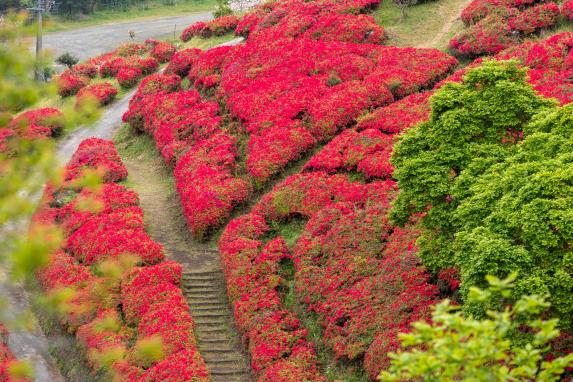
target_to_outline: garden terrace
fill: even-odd
[[[127,172],[112,142],[94,138],[83,141],[66,167],[64,182],[60,185],[48,185],[41,206],[34,218],[35,227],[48,224],[60,227],[64,236],[62,247],[51,255],[48,263],[37,275],[41,285],[48,295],[56,296],[64,290],[73,292],[61,321],[85,348],[89,362],[94,369],[113,373],[120,380],[139,381],[189,378],[191,374],[198,381],[210,381],[204,361],[196,347],[193,320],[181,289],[182,267],[173,261],[164,261],[163,247],[148,236],[143,226],[143,212],[140,207],[137,194],[118,183],[127,178]],[[143,357],[138,350],[147,341],[158,341],[162,356],[154,358]],[[83,177],[91,172],[100,176],[104,184],[93,186],[82,181]],[[109,354],[114,354],[111,363],[105,361]]]
[[[370,109],[388,104],[407,95],[429,87],[446,75],[457,63],[455,59],[436,50],[386,47],[369,43],[371,41],[348,42],[343,32],[326,40],[316,33],[317,39],[303,36],[266,36],[266,32],[249,34],[245,45],[212,49],[203,53],[187,52],[190,64],[184,65],[179,54],[171,72],[186,76],[193,86],[189,89],[178,86],[175,76],[159,76],[142,84],[138,93],[133,99],[123,120],[135,127],[146,131],[154,137],[158,150],[174,170],[178,188],[190,228],[197,237],[203,237],[226,221],[236,206],[247,201],[253,193],[286,167],[319,145],[331,139],[340,131],[354,124],[357,118]],[[324,7],[315,19],[317,23],[357,4],[336,2],[334,7]],[[270,5],[261,7],[270,18],[275,13]],[[359,25],[363,17],[351,15]]]

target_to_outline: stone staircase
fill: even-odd
[[[249,382],[253,380],[251,375],[247,357],[243,354],[241,344],[234,325],[233,315],[225,293],[226,289],[223,273],[219,270],[211,271],[184,271],[182,285],[183,292],[187,299],[196,326],[195,333],[198,343],[198,347],[205,361],[210,372],[211,378],[214,382]]]

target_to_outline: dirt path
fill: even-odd
[[[133,137],[133,143],[119,142],[118,146],[129,173],[128,183],[139,194],[141,206],[145,213],[146,225],[152,238],[163,245],[167,256],[183,265],[184,273],[182,287],[189,304],[193,318],[196,324],[196,333],[199,349],[207,364],[214,382],[251,382],[252,378],[247,357],[243,351],[233,320],[233,315],[226,294],[226,287],[220,263],[218,251],[208,245],[193,241],[184,220],[178,196],[175,190],[171,173],[154,149],[147,136]],[[124,150],[142,140],[146,140],[148,144],[144,154],[134,156],[125,154]]]
[[[457,3],[457,7],[449,9],[443,11],[443,14],[450,15],[445,21],[441,29],[435,34],[433,38],[427,40],[418,47],[421,48],[437,48],[442,40],[448,36],[452,30],[456,22],[460,20],[460,15],[462,11],[472,0],[464,0]]]

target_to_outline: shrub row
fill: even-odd
[[[235,30],[239,21],[239,17],[232,15],[217,17],[213,20],[208,22],[197,22],[189,26],[183,31],[180,38],[183,42],[187,42],[192,38],[197,36],[203,38],[208,38],[212,36],[220,36]]]
[[[50,224],[59,227],[63,232],[64,240],[60,249],[51,255],[48,265],[39,271],[37,277],[47,294],[56,294],[64,289],[72,292],[61,320],[85,347],[88,360],[95,370],[103,369],[122,381],[187,380],[208,381],[209,377],[203,360],[197,350],[193,331],[194,324],[180,287],[182,272],[180,264],[164,260],[163,247],[148,236],[144,229],[143,212],[139,206],[137,194],[116,183],[126,179],[127,172],[112,142],[93,138],[82,142],[66,167],[64,182],[57,186],[47,185],[41,207],[34,217],[35,224]],[[160,357],[148,358],[137,349],[148,341],[158,341]],[[88,171],[96,171],[104,183],[96,188],[82,185],[82,177]]]
[[[122,88],[130,88],[136,85],[141,78],[156,71],[161,63],[169,61],[176,52],[176,47],[169,43],[153,40],[148,40],[143,44],[129,43],[121,46],[112,52],[95,57],[76,65],[71,69],[66,70],[55,79],[59,94],[63,97],[75,95],[82,91],[76,102],[81,103],[86,98],[90,97],[95,99],[100,106],[114,99],[118,89],[111,90],[112,84],[108,82],[89,84],[97,77],[105,78],[114,77]]]
[[[461,17],[467,28],[451,40],[449,47],[456,54],[466,56],[494,55],[511,46],[519,44],[522,39],[540,31],[555,26],[560,16],[560,10],[556,3],[533,0],[522,1],[518,0],[473,0],[462,12]],[[566,13],[567,6],[565,4],[562,10]]]

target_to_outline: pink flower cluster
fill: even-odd
[[[182,32],[181,39],[184,43],[196,36],[204,38],[208,38],[212,36],[220,36],[235,30],[239,21],[239,17],[232,15],[228,15],[226,16],[218,17],[211,21],[207,22],[197,22],[191,25]]]
[[[60,319],[85,347],[89,361],[95,370],[104,369],[113,371],[118,381],[184,380],[209,381],[208,371],[196,347],[193,321],[180,287],[182,274],[181,265],[171,261],[164,261],[162,246],[151,239],[144,230],[143,212],[139,206],[137,194],[116,183],[126,178],[127,173],[111,141],[92,138],[82,143],[67,166],[65,182],[58,187],[48,186],[40,209],[34,217],[35,224],[51,224],[60,227],[64,235],[64,242],[61,249],[52,254],[48,265],[38,272],[37,276],[46,293],[54,293],[65,288],[74,292],[67,304],[70,308]],[[139,343],[154,338],[159,339],[163,357],[158,360],[149,360],[139,354],[137,348]],[[77,180],[81,174],[89,170],[101,173],[104,184],[96,189],[78,186]],[[111,365],[104,364],[102,356],[110,351],[120,355]],[[119,272],[100,272],[111,260]]]
[[[469,57],[487,54],[497,54],[502,50],[520,43],[522,38],[545,29],[555,26],[558,20],[560,13],[559,7],[554,3],[535,0],[474,0],[462,11],[461,18],[467,28],[452,39],[449,46],[454,53]]]

